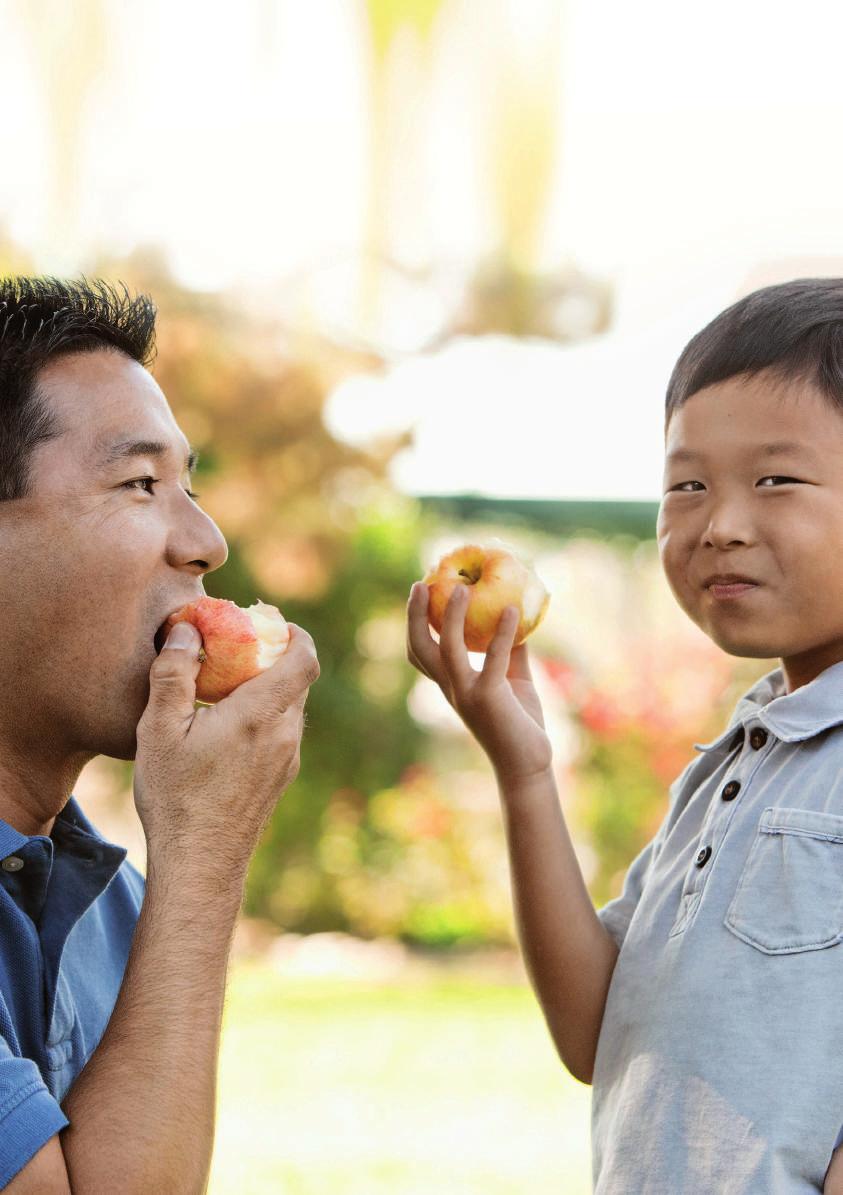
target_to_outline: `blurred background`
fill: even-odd
[[[0,128],[0,271],[118,278],[159,304],[157,379],[201,459],[194,488],[229,542],[228,564],[205,579],[208,593],[248,606],[260,596],[314,634],[323,671],[311,694],[300,776],[279,806],[254,859],[230,972],[222,1051],[212,1195],[396,1195],[590,1191],[589,1093],[559,1063],[516,950],[505,841],[489,764],[435,687],[406,664],[404,617],[409,586],[449,547],[474,537],[500,537],[533,561],[553,600],[529,647],[553,745],[562,804],[595,905],[619,894],[628,864],[658,828],[671,784],[700,743],[718,734],[741,691],[778,662],[731,659],[679,611],[660,570],[654,532],[661,487],[664,391],[673,363],[691,334],[746,291],[787,278],[842,273],[839,62],[843,11],[829,0],[792,6],[713,0],[705,5],[595,0],[243,0],[236,6],[186,0],[45,0],[26,5],[0,0],[0,64],[8,101]],[[85,769],[75,792],[96,825],[144,869],[144,841],[132,804],[132,765],[100,756]]]

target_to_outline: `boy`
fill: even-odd
[[[666,816],[655,837],[630,864],[621,896],[594,910],[560,808],[539,701],[532,684],[526,646],[511,648],[517,618],[509,607],[479,673],[470,666],[462,638],[466,591],[454,591],[437,646],[427,629],[425,584],[414,585],[408,606],[408,659],[439,686],[488,754],[497,779],[511,864],[515,919],[526,967],[560,1058],[574,1076],[592,1086],[592,1152],[595,1195],[792,1195],[843,1189],[843,1051],[838,1046],[843,978],[843,473],[843,279],[804,279],[756,291],[725,310],[689,342],[672,371],[666,398],[664,486],[656,533],[667,582],[683,610],[723,650],[734,656],[781,661],[740,699],[723,733],[699,751],[671,786]]]

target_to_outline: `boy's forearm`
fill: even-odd
[[[143,904],[118,999],[103,1038],[61,1104],[72,1124],[60,1134],[72,1190],[80,1195],[103,1195],[118,1188],[125,1195],[165,1191],[174,1195],[201,1195],[206,1190],[213,1149],[218,1055],[228,956],[242,897],[242,878],[191,874],[190,868],[160,876],[151,864]]]
[[[498,782],[509,854],[515,921],[525,965],[561,1060],[572,1074],[583,1082],[590,1082],[606,998],[618,951],[617,945],[599,919],[589,895],[561,809],[555,781],[549,773],[522,784]]]

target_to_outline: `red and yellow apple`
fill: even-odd
[[[233,601],[205,596],[170,613],[160,632],[163,641],[177,622],[188,621],[198,629],[202,637],[202,647],[198,656],[202,662],[196,680],[196,699],[202,702],[212,704],[224,698],[242,683],[270,667],[287,648],[290,636],[289,627],[277,607],[258,600],[247,608],[238,607]]]
[[[518,607],[520,616],[513,646],[521,644],[537,627],[545,615],[549,602],[550,594],[531,566],[526,563],[501,541],[495,540],[484,544],[472,543],[459,546],[442,557],[423,579],[429,590],[428,620],[435,631],[440,634],[446,606],[455,588],[463,584],[470,592],[465,617],[464,642],[469,651],[486,652],[496,631],[500,617],[506,606],[511,605]]]

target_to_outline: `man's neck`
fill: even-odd
[[[56,818],[70,798],[83,766],[88,760],[68,762],[58,767],[44,760],[35,761],[16,758],[0,744],[0,819],[25,836],[50,835]]]

